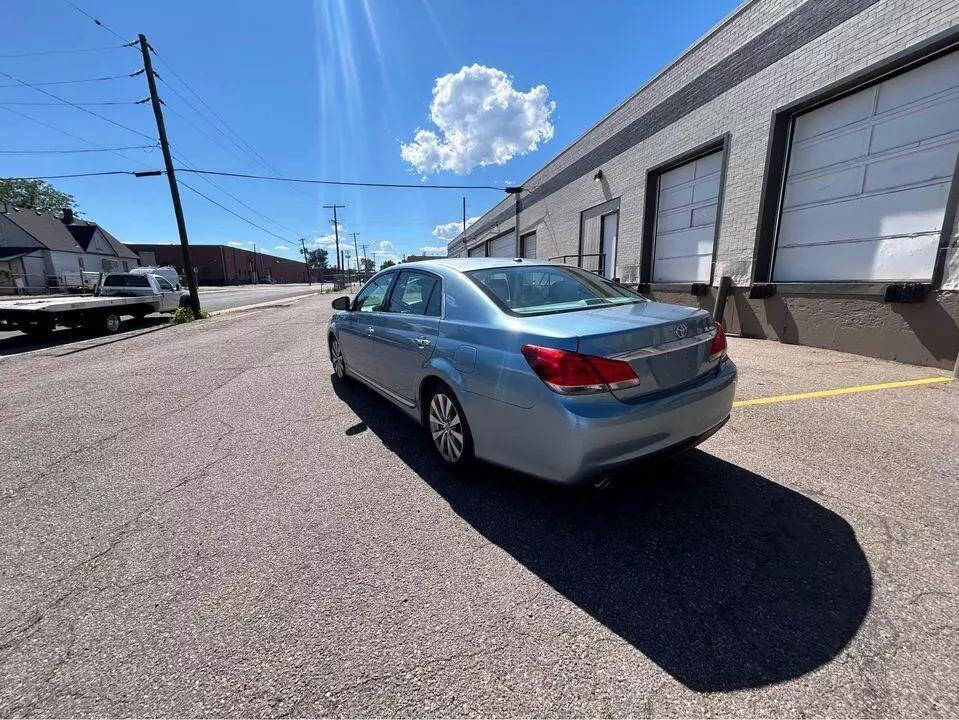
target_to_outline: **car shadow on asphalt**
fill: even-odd
[[[657,463],[639,464],[607,491],[552,486],[485,463],[459,475],[449,472],[434,455],[420,426],[370,389],[334,379],[334,390],[365,426],[439,494],[471,526],[576,605],[638,649],[685,686],[703,692],[753,688],[796,678],[831,661],[855,635],[869,610],[873,587],[870,567],[850,525],[843,518],[805,496],[754,473],[697,449]]]

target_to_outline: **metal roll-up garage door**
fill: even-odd
[[[486,242],[477,245],[473,247],[468,249],[468,257],[486,257]]]
[[[773,278],[778,281],[850,281],[927,280],[932,278],[949,189],[959,149],[959,53],[953,53],[795,118],[778,234]]]
[[[489,242],[489,257],[515,257],[515,234],[511,231],[491,239]]]
[[[722,164],[722,151],[717,151],[660,174],[657,208],[653,266],[653,282],[710,282]]]

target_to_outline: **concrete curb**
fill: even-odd
[[[247,311],[257,309],[263,309],[275,307],[283,307],[289,303],[324,294],[320,291],[316,291],[311,293],[253,304],[249,305],[209,312],[211,317],[216,317],[228,314]]]

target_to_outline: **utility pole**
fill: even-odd
[[[360,246],[363,247],[363,259],[364,261],[363,274],[367,276],[370,275],[366,266],[366,262],[368,261],[367,252],[367,246],[368,245],[364,244]]]
[[[304,258],[304,262],[306,266],[306,270],[308,285],[311,285],[310,269],[308,260],[308,256],[304,238],[300,238],[301,245],[302,249],[302,253]]]
[[[332,208],[334,217],[333,216],[333,221],[336,247],[338,268],[342,274],[342,262],[340,252],[338,234],[338,229],[337,208],[345,208],[345,205],[339,205],[335,204],[327,206],[325,205],[321,207],[328,209]]]
[[[515,187],[509,187],[505,188],[505,193],[515,195],[515,246],[514,244],[515,252],[514,257],[521,257],[520,244],[520,193],[525,189],[519,185]]]
[[[358,274],[360,270],[358,247],[357,246],[357,242],[356,238],[358,234],[357,232],[353,232],[352,234],[354,242],[354,249],[356,261],[356,266]]]
[[[144,34],[138,34],[140,48],[143,56],[144,68],[148,83],[160,143],[169,184],[182,252],[184,268],[190,295],[190,305],[195,318],[200,318],[201,311],[195,274],[190,255],[188,237],[167,137],[150,54],[150,47]]]

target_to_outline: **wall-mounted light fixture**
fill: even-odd
[[[596,182],[601,182],[604,176],[603,172],[600,168],[594,176],[593,180]]]

